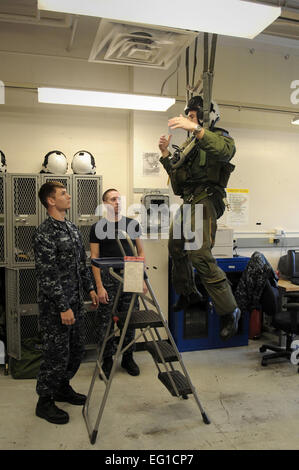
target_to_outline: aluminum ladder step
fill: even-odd
[[[176,386],[180,396],[185,396],[193,393],[189,384],[187,380],[183,374],[179,371],[175,370],[174,371],[166,372],[160,372],[158,375],[159,380],[162,382],[173,396],[177,396],[174,388],[171,382],[168,374],[170,374],[172,379]]]
[[[155,311],[151,310],[139,310],[141,311],[132,312],[129,324],[130,328],[138,329],[139,328],[145,328],[150,325],[152,327],[162,327],[163,323],[160,318],[160,317]],[[125,324],[126,314],[119,313],[118,315],[119,319],[118,325],[121,327]]]
[[[156,343],[156,345],[160,351],[163,357],[165,362],[173,362],[178,361],[178,358],[175,351],[173,347],[168,341],[164,340],[158,340],[160,341],[155,341],[147,342],[145,345],[146,348],[150,353],[154,359],[155,360],[159,363],[163,362],[155,346]]]

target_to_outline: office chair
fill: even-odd
[[[290,360],[294,349],[291,348],[291,344],[295,336],[299,334],[299,292],[293,292],[285,293],[284,296],[288,299],[284,310],[282,310],[281,303],[281,299],[277,285],[275,280],[269,278],[266,283],[260,300],[262,311],[268,315],[272,316],[271,326],[285,333],[286,337],[286,347],[281,347],[267,344],[263,344],[260,348],[261,354],[267,350],[273,351],[273,353],[263,355],[261,363],[262,366],[267,366],[268,361],[283,358]]]

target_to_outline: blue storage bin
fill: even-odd
[[[180,352],[187,351],[220,348],[241,346],[248,345],[249,323],[249,313],[242,314],[239,324],[238,334],[226,341],[223,341],[220,336],[221,326],[221,318],[215,311],[211,302],[208,301],[204,310],[200,311],[197,309],[189,309],[186,311],[173,312],[173,307],[178,300],[178,296],[175,292],[171,284],[171,274],[169,277],[170,282],[169,295],[169,325],[170,329],[178,348]],[[232,258],[217,258],[217,264],[227,273],[227,277],[236,283],[241,276],[243,270],[245,269],[250,258],[248,257],[236,257]]]

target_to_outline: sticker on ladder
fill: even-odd
[[[124,256],[124,281],[123,292],[130,292],[141,293],[143,292],[144,272],[144,257]]]

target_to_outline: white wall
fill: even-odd
[[[6,105],[0,105],[0,148],[5,152],[9,173],[39,173],[44,157],[48,151],[57,149],[63,152],[67,157],[69,164],[68,172],[72,173],[71,166],[72,156],[78,151],[84,149],[90,151],[95,157],[97,169],[97,174],[103,175],[104,188],[117,186],[123,194],[128,194],[130,185],[132,169],[129,156],[129,112],[124,110],[117,111],[105,109],[85,108],[73,106],[60,106],[41,104],[37,103],[37,93],[33,90],[6,88],[5,93]],[[128,86],[128,72],[126,67],[115,70],[109,67],[103,67],[102,75],[93,64],[89,64],[89,73],[84,70],[86,64],[81,61],[67,61],[15,55],[2,54],[1,79],[6,83],[26,84],[38,82],[54,86],[78,86],[88,80],[91,86],[96,84],[100,86],[107,81],[113,88]]]
[[[44,155],[51,149],[63,150],[71,163],[72,154],[81,149],[90,150],[95,156],[98,174],[103,175],[104,187],[117,186],[130,202],[137,201],[132,192],[134,187],[159,188],[167,187],[167,176],[162,168],[157,176],[144,176],[142,169],[142,153],[158,151],[157,145],[160,134],[167,132],[167,118],[183,110],[184,103],[180,102],[166,113],[133,112],[75,107],[42,105],[37,103],[37,97],[34,91],[9,88],[6,92],[6,105],[0,105],[0,147],[6,154],[9,172],[34,173],[40,170]],[[236,141],[237,151],[234,161],[236,168],[229,183],[229,187],[250,189],[250,215],[248,225],[235,228],[241,232],[248,233],[256,231],[268,232],[278,225],[288,231],[299,232],[298,208],[299,196],[298,182],[299,166],[299,129],[290,125],[291,115],[256,111],[231,109],[221,106],[222,119],[219,125],[228,129]],[[216,58],[216,71],[214,83],[214,96],[218,102],[231,102],[263,106],[286,107],[298,112],[299,107],[290,103],[290,83],[299,77],[299,48],[294,48],[292,41],[278,47],[267,42],[220,38]],[[12,53],[17,44],[10,45],[11,52],[0,52],[0,79],[9,84],[46,84],[52,86],[158,93],[164,80],[174,68],[164,71],[122,66],[89,63],[85,60],[73,58],[67,59],[37,55]],[[179,73],[168,81],[164,93],[185,97],[185,67],[183,55]],[[184,133],[175,130],[172,143],[180,143]],[[6,26],[18,29],[18,45],[26,28],[15,25]],[[40,45],[39,54],[44,53]]]
[[[122,174],[122,185],[124,190],[126,189],[128,165],[127,132],[127,122],[126,112],[120,112],[118,116],[108,111],[104,114],[97,112],[92,113],[73,110],[71,111],[64,109],[58,113],[56,109],[36,108],[21,108],[12,111],[2,112],[0,116],[1,122],[0,135],[1,147],[7,156],[8,172],[39,173],[44,155],[51,149],[61,150],[67,156],[69,164],[69,172],[71,172],[70,166],[74,153],[82,149],[89,150],[96,158],[98,174],[106,173],[106,184],[112,184],[114,179],[113,174],[113,164],[117,165]],[[116,139],[114,129],[117,129],[118,138]]]

